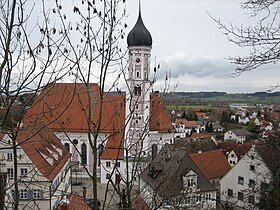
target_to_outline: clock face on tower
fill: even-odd
[[[136,63],[140,63],[140,58],[136,58]]]

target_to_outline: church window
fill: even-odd
[[[137,86],[135,86],[134,89],[134,94],[137,96],[141,96],[141,87]]]
[[[139,78],[140,76],[140,72],[138,70],[136,73],[136,77]]]
[[[87,146],[84,142],[81,146],[81,156],[82,164],[87,164]]]
[[[147,72],[145,70],[144,74],[144,78],[147,79]]]

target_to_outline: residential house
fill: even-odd
[[[252,143],[250,142],[242,144],[235,143],[235,142],[226,141],[220,144],[219,143],[219,148],[223,150],[225,155],[226,155],[228,162],[232,168],[247,152],[248,152],[252,145]]]
[[[247,154],[242,157],[238,162],[221,180],[221,200],[227,204],[227,206],[238,207],[246,209],[258,209],[256,205],[259,201],[260,197],[260,193],[261,187],[270,182],[273,174],[279,169],[280,165],[279,154],[280,156],[280,150],[276,147],[269,145],[252,145],[252,147]]]
[[[5,204],[8,209],[12,207],[14,202],[13,197],[15,193],[15,187],[14,183],[18,182],[19,198],[19,209],[42,209],[55,210],[63,197],[71,192],[70,154],[51,130],[47,129],[44,123],[38,122],[36,126],[20,128],[20,129],[17,133],[16,144],[17,142],[17,157],[14,157],[12,147],[12,140],[9,133],[5,134],[0,141],[1,172],[7,172],[7,176],[11,189],[11,194],[6,196],[10,198],[11,203],[7,203]],[[17,166],[14,165],[14,158],[17,158]],[[17,169],[18,174],[15,174],[16,170]]]
[[[213,132],[223,132],[224,131],[224,127],[220,125],[221,124],[217,121],[212,123],[213,128]]]
[[[190,135],[195,129],[195,132],[199,132],[199,127],[197,123],[197,121],[191,121],[184,119],[176,119],[175,122],[175,128],[176,130],[175,137],[178,136],[178,138],[182,136],[182,138],[184,138]]]
[[[231,141],[242,144],[246,141],[246,137],[247,137],[252,134],[251,133],[245,129],[232,129],[234,130],[230,130],[225,133],[224,134],[224,141]]]
[[[166,145],[142,173],[140,177],[140,188],[141,196],[149,206],[152,209],[172,209],[181,208],[204,209],[216,209],[216,199],[217,191],[205,176],[186,151],[182,148],[178,148],[173,145]]]
[[[219,190],[220,186],[220,179],[230,170],[230,166],[224,154],[222,149],[218,149],[220,150],[216,150],[205,152],[200,152],[195,154],[191,154],[190,156],[191,158],[203,173],[205,176],[212,184],[214,186]]]

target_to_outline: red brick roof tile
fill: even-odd
[[[221,177],[225,175],[230,169],[230,166],[224,154],[222,149],[218,149],[220,150],[215,150],[207,152],[202,153],[192,154],[190,156],[192,159],[200,169],[207,178],[207,179],[211,179]]]
[[[123,147],[122,149],[123,141],[123,133],[117,133],[109,136],[107,143],[102,154],[100,158],[103,159],[109,160],[113,160],[122,159],[123,157]]]
[[[55,135],[52,131],[50,131],[43,122],[38,122],[35,126],[31,126],[23,128],[18,132],[16,140],[18,144],[38,169],[44,177],[45,177],[49,180],[53,180],[55,177],[70,158],[70,154],[67,150],[62,144],[61,142]],[[53,164],[50,164],[45,157],[49,157],[53,162]],[[42,155],[42,154],[46,156],[44,157]]]
[[[67,206],[65,202],[65,204],[60,204],[57,208],[57,210],[91,210],[91,209],[85,200],[80,196],[76,193],[74,193],[68,196]]]

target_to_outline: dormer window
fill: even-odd
[[[195,171],[191,170],[184,176],[183,177],[184,188],[187,189],[193,188],[197,186],[197,173]]]

